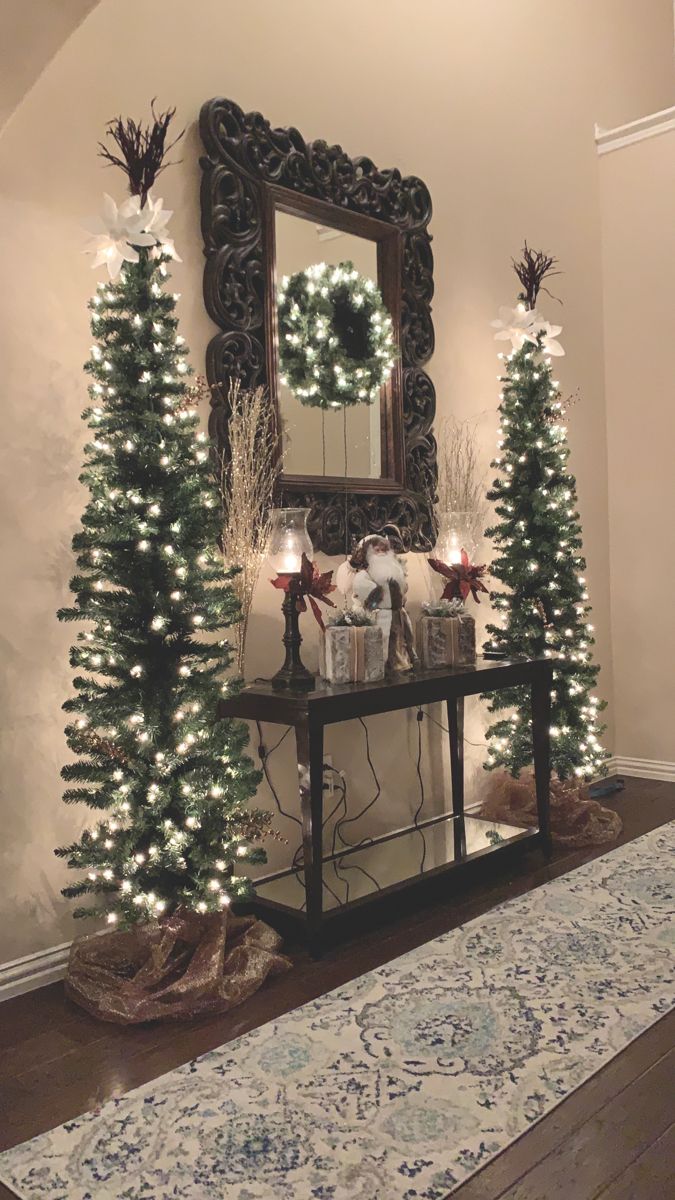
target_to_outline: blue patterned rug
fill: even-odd
[[[441,1200],[574,1090],[674,1005],[673,942],[675,821],[513,901],[101,1108],[0,1156],[0,1178],[21,1197],[80,1200]]]

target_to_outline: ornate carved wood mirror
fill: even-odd
[[[346,552],[353,540],[371,532],[387,532],[399,550],[429,551],[435,541],[432,504],[437,482],[436,445],[432,430],[435,408],[434,387],[424,369],[435,347],[430,305],[433,293],[433,261],[428,230],[432,204],[426,186],[417,177],[402,177],[398,170],[379,171],[368,158],[351,159],[341,148],[318,141],[306,144],[296,129],[275,129],[258,113],[246,114],[232,101],[217,98],[203,105],[199,122],[204,147],[201,207],[206,260],[204,287],[206,308],[220,330],[208,345],[207,373],[213,392],[210,431],[220,444],[227,445],[227,396],[231,379],[239,377],[245,386],[266,385],[276,406],[284,454],[279,503],[312,508],[309,525],[315,547],[331,555]],[[307,406],[289,386],[279,362],[278,303],[280,281],[323,262],[339,269],[345,263],[377,286],[388,311],[397,352],[388,380],[369,395],[370,403],[322,408]],[[346,353],[354,328],[347,326]]]

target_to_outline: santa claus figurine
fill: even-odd
[[[375,534],[362,538],[351,555],[336,571],[336,585],[343,592],[348,605],[371,614],[383,631],[387,671],[410,671],[418,662],[414,647],[412,625],[405,607],[405,597],[408,590],[404,563],[396,554],[387,537]]]

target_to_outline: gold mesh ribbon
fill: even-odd
[[[550,787],[551,834],[553,842],[563,846],[578,847],[599,845],[616,840],[622,830],[623,824],[619,814],[589,798],[584,787],[552,778]],[[534,776],[528,772],[515,779],[507,773],[492,774],[488,786],[488,794],[482,805],[478,815],[484,819],[524,827],[536,826],[538,822]]]
[[[65,984],[67,996],[93,1015],[123,1025],[155,1020],[177,1020],[226,1011],[243,1002],[259,988],[268,976],[289,970],[292,962],[278,951],[282,940],[274,930],[256,918],[217,914],[200,915],[190,912],[176,912],[161,922],[79,938],[72,944]]]

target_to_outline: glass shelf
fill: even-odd
[[[323,907],[325,913],[342,908],[348,903],[374,896],[380,891],[423,878],[435,872],[455,866],[531,836],[537,832],[537,827],[527,828],[504,824],[480,818],[477,805],[475,810],[468,810],[464,818],[465,846],[456,848],[455,825],[456,818],[450,812],[423,828],[410,830],[373,843],[364,838],[364,845],[339,857],[323,859]],[[303,871],[301,866],[298,871],[266,880],[262,879],[256,884],[257,898],[299,913],[304,912],[305,900]]]

